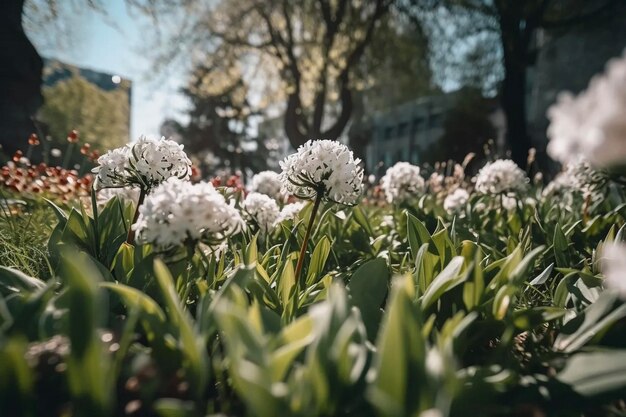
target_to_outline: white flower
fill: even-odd
[[[610,243],[606,243],[602,248],[601,255],[601,268],[605,278],[605,286],[616,291],[622,299],[626,299],[626,244],[622,242],[614,242]]]
[[[255,222],[264,233],[265,233],[273,227],[280,213],[278,205],[274,199],[264,194],[253,192],[248,194],[242,204],[242,207],[245,217]]]
[[[279,174],[273,171],[263,171],[253,176],[250,189],[251,191],[267,195],[276,200],[281,202],[285,200],[285,196],[282,192],[282,182]]]
[[[486,194],[498,194],[516,192],[521,192],[526,190],[529,180],[524,171],[517,166],[512,160],[497,160],[484,166],[478,173],[476,177],[476,189],[479,193]]]
[[[130,185],[128,169],[131,156],[131,149],[127,146],[114,149],[107,152],[98,158],[99,165],[92,170],[96,175],[96,189],[115,187],[122,187]]]
[[[320,192],[323,199],[336,202],[341,204],[352,205],[356,204],[363,190],[363,169],[359,166],[360,160],[353,157],[353,153],[344,145],[338,142],[330,140],[310,140],[298,148],[297,152],[285,158],[280,164],[282,170],[281,177],[284,193],[291,194],[304,199],[312,199]]]
[[[96,188],[120,187],[132,185],[139,186],[145,190],[149,190],[172,177],[183,179],[189,179],[191,172],[191,162],[184,151],[183,146],[172,140],[149,138],[142,135],[138,141],[107,152],[98,159],[98,166],[92,170],[97,174],[96,183]]]
[[[283,221],[292,220],[296,218],[305,206],[305,202],[297,202],[285,205],[280,212],[278,217],[275,222],[275,226],[283,222]]]
[[[517,198],[513,196],[508,196],[504,195],[503,197],[502,195],[502,206],[505,210],[510,211],[515,210],[518,206]]]
[[[610,61],[604,74],[594,77],[586,90],[575,96],[569,93],[564,93],[559,96],[557,102],[547,111],[550,123],[547,133],[550,140],[547,150],[551,157],[563,163],[575,162],[581,157],[586,158],[594,167],[607,168],[626,164],[626,94],[626,53],[621,58]]]
[[[174,177],[156,187],[146,198],[143,205],[139,209],[140,216],[133,228],[137,233],[137,238],[140,242],[153,244],[161,248],[166,248],[201,241],[210,245],[217,245],[230,235],[239,231],[243,223],[238,211],[227,203],[224,198],[210,183],[204,182],[194,184]]]
[[[139,192],[137,188],[125,187],[117,188],[106,188],[98,191],[96,195],[96,200],[99,207],[105,206],[109,200],[110,200],[114,197],[118,197],[122,202],[137,202],[139,198]]]
[[[463,188],[458,188],[446,196],[443,205],[444,208],[447,212],[452,213],[460,211],[467,202],[469,198],[469,193]]]
[[[425,190],[425,182],[420,173],[420,168],[407,162],[397,162],[394,166],[387,169],[386,173],[381,180],[381,187],[384,192],[389,203],[396,202],[401,202],[416,197]]]
[[[589,199],[594,202],[601,200],[604,196],[608,182],[608,175],[603,171],[594,169],[586,162],[581,160],[577,162],[569,164],[566,168],[565,173],[573,189],[574,189],[581,193],[584,199]]]

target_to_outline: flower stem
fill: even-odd
[[[131,246],[134,242],[134,239],[135,235],[132,226],[136,223],[139,216],[139,209],[143,203],[146,195],[147,194],[145,189],[141,187],[139,197],[137,205],[134,214],[133,219],[130,225],[128,232],[126,243],[131,244]]]
[[[300,277],[303,266],[306,251],[316,215],[320,205],[323,196],[323,192],[318,192],[312,209],[309,221],[301,248],[295,272],[296,285],[300,284],[303,289],[305,284],[304,279],[300,283]]]

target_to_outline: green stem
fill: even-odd
[[[309,221],[302,244],[295,272],[295,279],[297,284],[300,283],[303,289],[305,285],[304,279],[300,282],[301,278],[300,277],[303,266],[306,251],[316,215],[320,205],[323,196],[323,192],[317,191],[316,197],[310,217]]]
[[[143,187],[142,189],[141,187],[140,194],[138,201],[133,218],[129,228],[126,243],[131,244],[131,246],[134,242],[134,239],[135,235],[133,230],[132,227],[136,222],[139,216],[139,209],[143,203],[146,195],[146,191]]]

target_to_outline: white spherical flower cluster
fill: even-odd
[[[626,244],[622,242],[614,242],[603,245],[601,253],[601,268],[605,278],[605,286],[617,292],[621,298],[626,300]]]
[[[387,169],[386,173],[381,180],[381,187],[389,203],[396,202],[402,202],[417,196],[425,191],[425,180],[420,174],[420,168],[407,162],[399,162]]]
[[[467,202],[469,198],[469,193],[463,188],[458,188],[446,196],[443,205],[444,208],[447,212],[452,213],[459,212],[464,207]]]
[[[184,151],[183,146],[174,141],[163,138],[157,139],[141,136],[138,141],[110,151],[101,156],[98,160],[98,166],[92,170],[96,175],[96,188],[122,187],[132,185],[148,190],[155,186],[172,177],[183,179],[189,179],[191,172],[191,162]]]
[[[619,59],[610,61],[604,74],[593,78],[587,89],[576,96],[569,93],[562,93],[555,104],[547,111],[550,124],[547,133],[550,140],[547,150],[551,157],[563,163],[575,162],[581,157],[586,158],[594,167],[603,168],[626,165],[626,95],[626,54]]]
[[[475,187],[478,192],[482,194],[501,194],[515,192],[522,192],[526,190],[529,180],[524,171],[517,166],[512,160],[497,160],[484,166],[478,173],[476,177],[476,183]]]
[[[278,217],[275,222],[275,226],[285,221],[290,220],[294,220],[299,214],[305,206],[305,202],[296,202],[294,203],[288,204],[283,207]]]
[[[253,176],[250,189],[251,191],[267,195],[278,201],[285,201],[285,196],[282,192],[282,182],[279,174],[273,171],[262,171]]]
[[[143,204],[139,209],[139,217],[133,228],[137,233],[137,238],[140,242],[153,244],[160,248],[167,248],[197,242],[203,242],[213,246],[218,244],[228,236],[238,232],[244,224],[238,211],[227,203],[224,198],[210,183],[204,182],[195,184],[176,178],[171,178],[158,186],[147,196]]]
[[[248,194],[242,204],[242,208],[244,216],[247,219],[255,222],[264,233],[265,233],[272,229],[280,213],[280,210],[276,201],[267,195],[255,192]]]
[[[363,190],[363,169],[359,166],[360,160],[353,157],[353,153],[344,145],[336,141],[328,140],[318,140],[307,142],[298,148],[297,152],[285,158],[280,164],[282,171],[280,175],[284,193],[294,195],[299,198],[311,199],[321,192],[322,199],[348,205],[357,204]]]

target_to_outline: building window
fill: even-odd
[[[431,128],[441,127],[442,125],[443,118],[441,113],[437,113],[435,114],[431,114],[429,119]]]
[[[415,119],[414,117],[412,124],[412,128],[413,132],[418,132],[424,129],[424,118],[422,117],[416,117]]]
[[[404,122],[405,123],[401,123],[398,127],[398,136],[401,137],[405,136],[408,132],[408,123]]]
[[[385,129],[384,138],[384,139],[388,140],[392,138],[393,134],[393,128],[394,127],[390,126]]]

